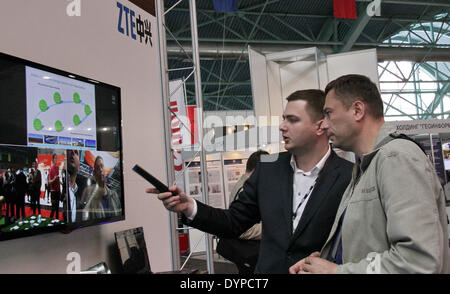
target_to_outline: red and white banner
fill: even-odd
[[[174,167],[175,171],[181,171],[183,162],[181,155],[181,148],[183,145],[183,138],[182,133],[185,128],[183,124],[186,119],[186,114],[184,94],[184,86],[182,80],[174,80],[169,82],[170,99],[171,121],[171,129],[172,133],[171,142],[171,146],[173,151],[174,161]]]
[[[189,120],[190,132],[189,136],[190,140],[189,140],[191,145],[195,145],[193,144],[197,143],[196,140],[198,137],[197,115],[197,109],[195,105],[191,105],[193,106],[188,106],[186,107],[187,115]]]
[[[183,170],[182,147],[191,145],[190,134],[190,122],[187,115],[185,99],[185,91],[183,80],[177,80],[169,81],[170,101],[171,129],[171,145],[174,163],[175,179],[175,184],[181,187],[184,187],[184,177],[182,176]]]

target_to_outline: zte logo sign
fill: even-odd
[[[141,43],[145,40],[145,44],[149,44],[153,47],[151,37],[152,37],[151,28],[151,21],[146,19],[144,21],[139,14],[136,18],[136,14],[133,10],[118,2],[117,3],[117,8],[119,9],[118,18],[118,24],[117,28],[120,33],[130,37],[134,40],[137,40],[138,35]]]

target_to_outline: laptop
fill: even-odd
[[[186,269],[174,271],[158,272],[152,272],[147,251],[143,228],[142,227],[138,227],[122,231],[115,232],[115,239],[121,260],[123,272],[127,274],[192,274],[197,272],[197,270]]]

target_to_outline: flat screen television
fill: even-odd
[[[19,58],[0,53],[0,241],[47,232],[62,231],[66,232],[77,228],[121,220],[125,219],[121,122],[121,93],[118,87]]]

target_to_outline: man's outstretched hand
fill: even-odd
[[[183,213],[186,217],[192,215],[194,208],[194,200],[186,195],[179,187],[175,186],[168,187],[170,192],[161,193],[155,188],[147,188],[146,191],[147,193],[158,194],[158,199],[162,201],[165,207],[170,211]]]

